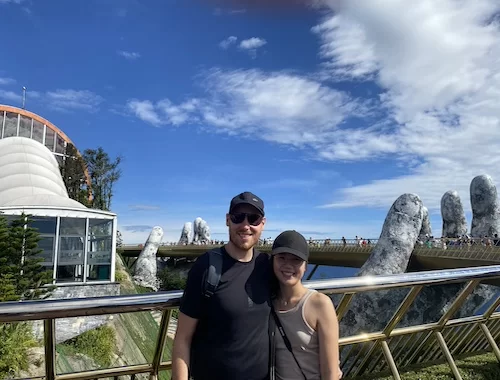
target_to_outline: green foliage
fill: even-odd
[[[89,149],[85,150],[83,157],[90,177],[93,198],[92,199],[90,207],[103,210],[110,210],[114,184],[118,181],[121,176],[121,171],[119,168],[122,158],[118,156],[113,162],[101,146],[97,150]]]
[[[13,276],[6,274],[0,274],[0,302],[17,301],[21,297],[17,294],[17,290]]]
[[[32,299],[39,299],[47,296],[53,288],[43,286],[52,282],[52,272],[43,270],[41,263],[44,259],[40,257],[41,250],[37,247],[40,239],[38,231],[30,226],[31,221],[28,215],[22,214],[19,218],[13,221],[9,227],[5,218],[0,216],[0,301],[8,301]]]
[[[27,370],[28,366],[28,352],[30,348],[34,347],[36,343],[33,337],[30,324],[23,322],[18,323],[9,323],[0,325],[0,378],[5,378],[6,376],[15,374],[23,370]]]
[[[120,270],[116,270],[115,273],[115,281],[120,283],[126,281],[127,279],[127,274]]]
[[[65,343],[58,345],[58,350],[65,352],[66,355],[76,354],[77,353],[85,355],[92,359],[99,365],[103,367],[109,367],[112,363],[114,352],[116,345],[116,334],[114,329],[108,326],[102,326],[88,331]]]
[[[82,156],[78,152],[73,144],[68,144],[66,148],[66,154],[68,155],[61,165],[59,169],[70,198],[76,200],[84,205],[89,206],[85,169],[86,169],[85,163]]]
[[[179,272],[170,271],[167,267],[158,273],[158,277],[160,281],[160,286],[161,290],[166,290],[164,291],[173,290],[183,290],[186,285],[186,280]]]
[[[488,353],[486,354],[469,357],[455,358],[456,363],[463,380],[500,380],[500,366],[494,354]],[[442,363],[431,365],[428,363],[425,367],[422,365],[415,367],[405,369],[400,371],[401,379],[404,380],[453,380],[454,377],[448,364]],[[358,380],[393,380],[393,376],[388,372],[384,373],[367,375],[351,378]]]
[[[9,226],[6,219],[0,215],[0,302],[42,298],[50,292],[51,288],[43,287],[52,281],[52,273],[44,271],[40,263],[44,260],[38,256],[41,251],[38,247],[39,235],[36,229],[30,227],[30,220],[28,216],[23,214]],[[0,325],[0,378],[28,368],[28,350],[35,345],[30,324],[22,322],[20,323],[8,323]]]

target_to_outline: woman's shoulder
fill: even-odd
[[[326,295],[322,293],[315,291],[311,294],[309,301],[310,302],[310,306],[317,312],[329,312],[334,309],[333,303],[329,296]]]

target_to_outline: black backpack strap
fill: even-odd
[[[205,277],[203,293],[206,298],[210,298],[214,294],[217,287],[220,281],[222,270],[223,258],[222,253],[220,249],[216,250],[212,250],[208,252],[208,265],[206,277]]]
[[[291,344],[286,334],[277,314],[276,313],[273,306],[271,310],[275,322],[279,332],[283,339],[286,347],[288,350],[292,355],[299,369],[302,374],[304,379],[307,380],[307,378],[294,354]]]

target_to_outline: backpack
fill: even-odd
[[[220,248],[218,249],[208,251],[208,266],[207,271],[203,285],[202,294],[208,299],[214,294],[220,281],[222,269],[223,259],[222,253]]]

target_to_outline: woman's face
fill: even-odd
[[[306,268],[306,262],[294,255],[289,253],[278,253],[273,258],[273,270],[276,277],[281,284],[285,285],[292,286],[299,282],[305,274]]]

